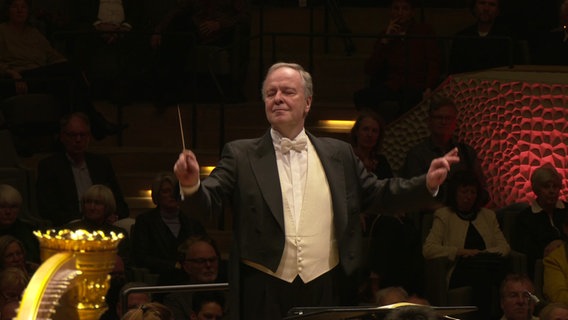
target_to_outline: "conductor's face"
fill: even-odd
[[[272,127],[285,137],[294,138],[303,128],[305,118],[311,106],[312,97],[306,97],[303,80],[299,72],[293,69],[286,67],[282,67],[275,70],[266,77],[263,90],[264,94],[265,110],[267,118]]]

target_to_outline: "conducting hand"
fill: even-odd
[[[192,151],[188,150],[184,150],[180,155],[174,166],[174,172],[182,187],[191,187],[196,186],[199,181],[199,165],[195,155]]]
[[[437,190],[440,185],[444,182],[447,177],[450,170],[451,165],[459,162],[458,149],[454,148],[449,152],[442,157],[434,159],[431,163],[430,167],[427,174],[426,179],[427,186],[429,190]]]

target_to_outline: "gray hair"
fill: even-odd
[[[552,181],[556,182],[560,184],[562,183],[562,177],[553,165],[549,163],[545,163],[534,171],[531,176],[531,183],[533,190],[543,185],[548,181]]]
[[[265,91],[266,80],[271,73],[278,69],[283,68],[289,68],[298,71],[302,79],[303,84],[304,88],[304,93],[306,97],[313,97],[313,82],[310,73],[305,70],[301,65],[294,63],[283,62],[279,62],[272,65],[268,70],[265,77],[261,90],[262,99],[265,99]]]

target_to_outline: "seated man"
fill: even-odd
[[[39,215],[43,218],[51,221],[54,227],[58,227],[73,220],[82,218],[80,211],[80,199],[85,191],[94,184],[102,184],[108,186],[112,191],[117,203],[117,210],[109,218],[115,221],[119,218],[127,217],[129,210],[120,188],[111,162],[107,157],[87,152],[91,135],[90,119],[84,114],[78,112],[64,117],[61,121],[59,138],[64,148],[63,152],[56,153],[40,161],[37,170],[37,198]]]
[[[530,278],[523,274],[508,274],[501,283],[500,290],[500,304],[503,314],[500,320],[537,320],[538,318],[534,317],[533,314],[536,301],[535,301],[530,297],[534,291],[534,286]]]
[[[184,274],[182,279],[175,284],[202,284],[220,282],[219,271],[220,257],[219,252],[213,240],[204,236],[199,237],[192,237],[188,239],[180,246],[181,262]],[[179,293],[173,293],[164,297],[164,304],[171,309],[176,319],[186,319],[190,318],[192,311],[192,300],[194,293],[190,292],[183,292]]]

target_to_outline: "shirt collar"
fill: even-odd
[[[533,200],[531,203],[531,208],[532,212],[536,214],[541,212],[545,210],[540,206],[536,200]],[[559,199],[556,203],[555,208],[560,209],[564,209],[565,207],[564,203],[560,200]]]
[[[277,131],[272,128],[271,127],[270,132],[272,139],[274,145],[279,145],[282,138],[282,135]],[[307,140],[307,136],[305,132],[305,129],[302,129],[302,130],[297,136],[290,140],[292,140],[293,141],[301,137],[305,137]]]

